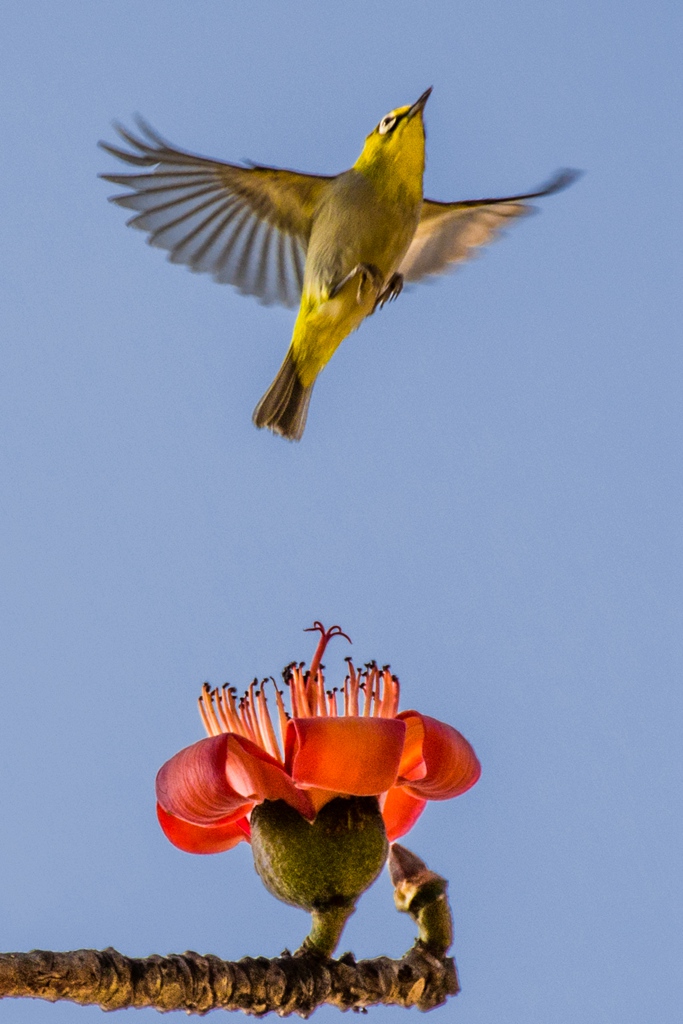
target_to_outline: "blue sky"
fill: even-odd
[[[204,680],[241,686],[312,654],[311,621],[338,622],[352,637],[357,661],[389,662],[403,683],[403,704],[450,721],[472,741],[484,766],[480,784],[458,800],[430,807],[405,843],[450,880],[463,993],[433,1018],[465,1024],[673,1021],[680,1013],[681,911],[681,318],[681,10],[671,2],[575,2],[346,3],[131,0],[25,2],[0,12],[3,182],[0,425],[3,490],[0,545],[3,714],[0,721],[1,948],[115,947],[132,956],[193,949],[225,956],[274,955],[306,934],[306,915],[277,903],[259,884],[246,845],[219,857],[190,857],[168,845],[153,817],[153,776],[169,755],[203,735],[194,703]],[[587,174],[455,275],[408,291],[344,343],[316,386],[305,438],[295,446],[251,427],[251,411],[285,355],[294,317],[167,263],[106,199],[115,189],[95,177],[115,165],[95,144],[138,110],[173,142],[207,155],[333,173],[354,162],[366,134],[390,108],[414,100],[429,85],[426,194],[444,200],[529,190],[564,165]],[[341,943],[361,956],[398,955],[413,942],[412,922],[396,915],[385,876],[364,898]],[[0,1018],[15,1024],[101,1020],[99,1009],[21,1002],[0,1004]],[[326,656],[328,679],[343,674],[342,647]],[[401,1010],[378,1009],[375,1018],[397,1020]]]

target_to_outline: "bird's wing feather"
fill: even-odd
[[[315,207],[329,178],[256,165],[244,167],[205,158],[172,147],[141,119],[137,122],[140,134],[136,136],[118,125],[117,130],[132,152],[100,142],[103,149],[124,162],[143,169],[138,173],[100,175],[106,180],[126,187],[129,191],[111,200],[138,213],[127,223],[147,232],[149,244],[168,250],[170,261],[188,265],[193,271],[211,273],[216,281],[234,285],[243,293],[257,296],[262,302],[296,306],[300,299],[307,248]]]
[[[475,250],[491,241],[507,222],[531,211],[527,200],[551,194],[567,187],[578,177],[579,171],[563,170],[544,186],[535,192],[498,199],[484,199],[447,203],[425,200],[422,207],[420,222],[399,270],[407,282],[418,281],[429,275],[442,273],[475,254]]]

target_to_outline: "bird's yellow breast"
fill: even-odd
[[[354,168],[336,177],[323,199],[315,217],[308,250],[303,290],[322,296],[358,264],[368,264],[378,268],[386,280],[395,271],[408,248],[418,224],[422,199],[421,190],[414,196],[401,187],[390,191]]]

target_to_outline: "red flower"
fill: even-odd
[[[387,668],[379,669],[374,663],[359,672],[348,658],[348,674],[341,690],[325,691],[320,659],[331,636],[344,635],[338,626],[326,631],[319,622],[313,625],[322,635],[308,673],[296,663],[285,670],[285,682],[289,686],[292,716],[286,712],[282,692],[275,687],[279,742],[268,709],[264,683],[253,683],[238,703],[231,687],[212,690],[205,684],[198,706],[208,737],[179,752],[160,769],[156,784],[159,822],[170,841],[189,853],[217,853],[249,839],[249,816],[254,806],[265,800],[283,800],[311,821],[325,804],[339,796],[378,796],[389,842],[405,834],[416,823],[428,800],[447,800],[468,790],[480,777],[480,765],[469,742],[451,726],[412,710],[398,713],[399,681]]]

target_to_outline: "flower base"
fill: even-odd
[[[311,823],[284,801],[265,801],[253,809],[251,816],[251,840],[255,867],[266,888],[281,901],[310,911],[313,921],[312,929],[302,948],[330,956],[335,949],[346,921],[355,908],[357,899],[379,875],[387,859],[388,845],[384,824],[376,797],[338,797],[326,804]]]

